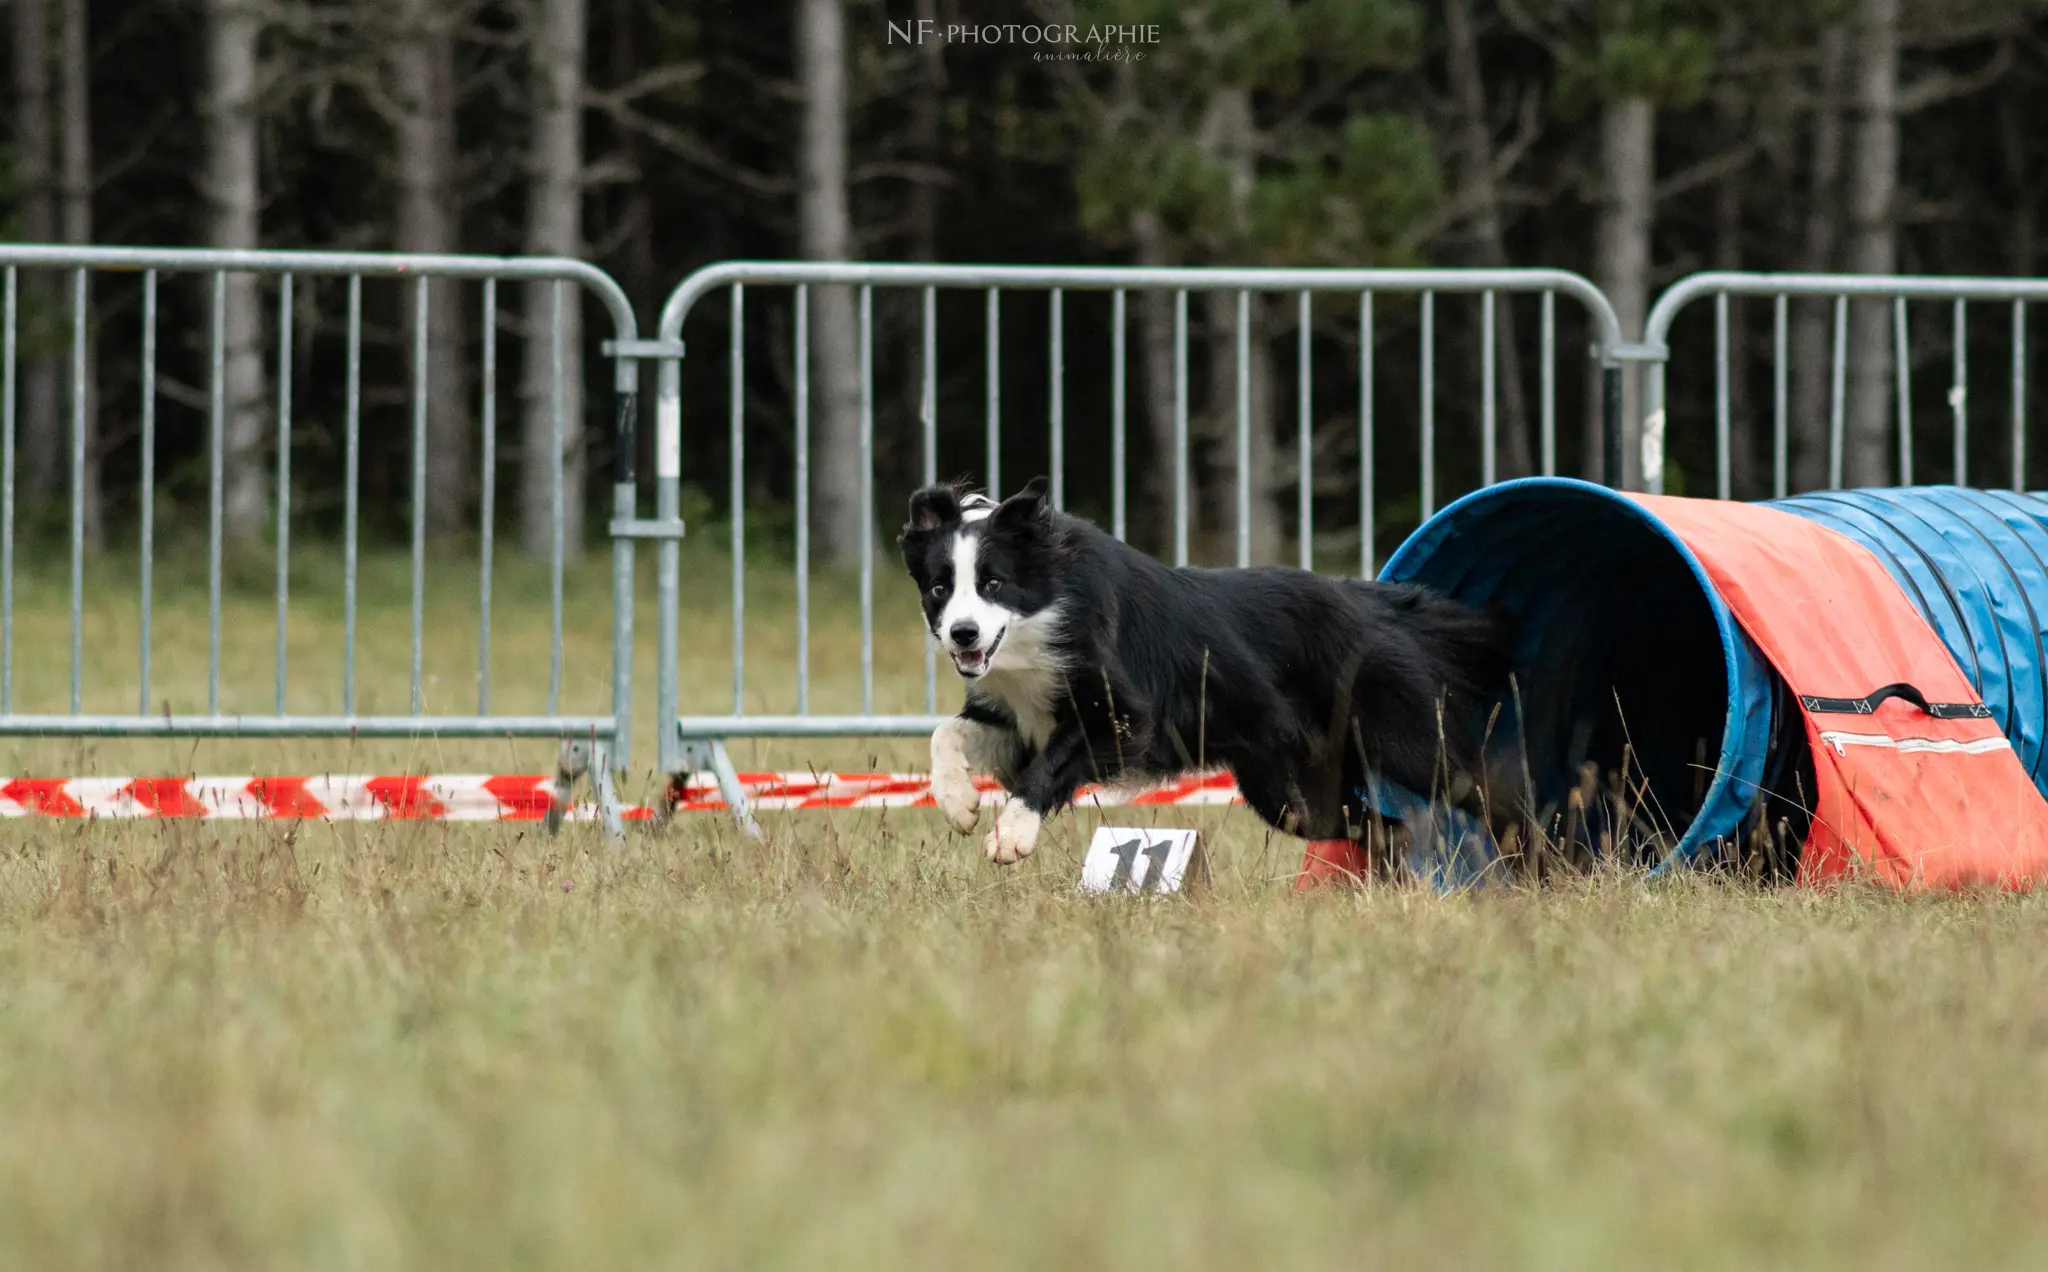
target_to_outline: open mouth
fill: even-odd
[[[1002,641],[1004,633],[998,633],[993,642],[985,649],[955,650],[949,651],[957,672],[964,677],[977,678],[985,673]]]

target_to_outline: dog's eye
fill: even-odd
[[[948,585],[944,583],[934,583],[929,591],[934,600],[944,600],[950,590]]]
[[[994,577],[990,577],[982,581],[981,590],[984,596],[992,597],[1002,588],[1002,579]]]

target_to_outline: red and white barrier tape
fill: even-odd
[[[0,779],[0,817],[514,821],[541,821],[554,802],[550,779],[542,775],[391,776],[134,778],[120,777]],[[918,807],[933,804],[927,775],[786,772],[739,773],[748,797],[758,811]],[[1076,803],[1101,806],[1217,805],[1240,802],[1233,782],[1227,774],[1189,778],[1149,789],[1083,788]],[[724,811],[727,806],[710,773],[690,773],[671,791],[677,812]],[[568,820],[594,820],[595,806],[582,801],[563,811]],[[650,806],[627,806],[621,812],[627,821],[653,818]],[[998,802],[999,787],[980,781],[984,807]]]

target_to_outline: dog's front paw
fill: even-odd
[[[1019,799],[1013,798],[1003,807],[986,839],[986,854],[991,861],[1001,865],[1013,864],[1034,852],[1042,819]]]
[[[943,769],[934,773],[931,788],[934,801],[946,818],[949,824],[958,834],[967,835],[973,832],[978,822],[980,803],[980,793],[973,781],[970,772],[964,767]]]

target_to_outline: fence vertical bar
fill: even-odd
[[[71,387],[72,441],[71,594],[71,711],[74,716],[82,713],[83,607],[83,573],[86,530],[86,431],[90,373],[87,329],[88,271],[80,267],[73,274],[73,313]]]
[[[153,579],[157,350],[158,272],[150,269],[144,274],[143,291],[140,432],[139,553],[140,628],[138,658],[138,715],[150,713],[152,667]]]
[[[547,710],[550,715],[558,714],[563,671],[564,575],[566,549],[565,487],[566,445],[566,423],[565,284],[558,280],[550,285],[551,443],[551,510],[552,514],[551,573],[551,655]]]
[[[620,832],[615,817],[603,808],[613,775],[629,770],[631,762],[635,604],[637,599],[637,543],[632,536],[613,535],[611,539],[612,565],[612,692],[613,730],[605,767],[592,773],[608,837]],[[638,520],[639,400],[640,361],[621,355],[614,360],[614,427],[612,473],[612,515],[614,522]],[[615,338],[628,338],[634,335],[630,312],[611,315]],[[661,729],[663,713],[656,712],[656,729]]]
[[[745,591],[745,434],[744,285],[736,283],[731,288],[729,334],[729,441],[728,488],[732,602],[731,627],[731,666],[733,715],[744,715]]]
[[[1049,418],[1050,490],[1053,507],[1061,512],[1065,509],[1064,487],[1063,340],[1063,294],[1061,288],[1052,288],[1049,297],[1050,346],[1049,351]]]
[[[277,463],[276,474],[276,639],[275,666],[277,715],[287,715],[289,563],[290,543],[293,303],[294,275],[285,273],[279,279],[278,320]]]
[[[985,346],[986,380],[986,464],[989,496],[1002,499],[1001,478],[1000,376],[999,324],[1000,320],[1000,289],[988,288],[986,295]]]
[[[1834,309],[1828,447],[1828,478],[1830,489],[1840,489],[1843,484],[1845,424],[1846,346],[1848,299],[1846,295],[1836,297]]]
[[[1481,485],[1491,487],[1497,480],[1496,343],[1496,296],[1492,290],[1482,292],[1481,377],[1482,402],[1481,407]]]
[[[873,576],[874,504],[874,417],[872,287],[864,284],[860,290],[859,341],[861,366],[859,507],[861,516],[859,548],[861,640],[862,712],[870,715],[874,708]]]
[[[1556,381],[1555,348],[1556,344],[1555,293],[1547,290],[1541,294],[1541,412],[1540,421],[1542,474],[1554,477],[1556,470]]]
[[[936,373],[936,287],[923,288],[921,392],[921,472],[924,485],[929,486],[937,482]],[[936,648],[933,640],[925,639],[924,646],[926,712],[936,714]]]
[[[680,707],[680,542],[664,536],[656,547],[657,601],[656,763],[663,773],[678,773],[689,756],[675,724]],[[655,501],[657,519],[670,529],[680,532],[681,362],[676,355],[661,358],[656,375]],[[796,367],[800,386],[807,385],[808,362],[800,349]],[[807,515],[799,514],[799,527],[807,526]],[[799,506],[803,511],[803,490],[799,486]]]
[[[413,327],[412,476],[412,512],[410,712],[416,716],[423,714],[423,665],[424,581],[427,517],[428,372],[429,343],[430,279],[422,275],[415,283]]]
[[[491,631],[495,525],[497,413],[496,279],[486,279],[483,286],[482,305],[480,527],[480,612],[478,654],[478,715],[489,714],[491,658]]]
[[[1899,480],[1902,485],[1910,486],[1913,482],[1913,447],[1911,369],[1907,305],[1904,297],[1894,299],[1893,312],[1896,410],[1899,430]]]
[[[1235,367],[1236,445],[1236,559],[1239,567],[1250,566],[1252,553],[1252,499],[1250,393],[1250,292],[1240,289],[1237,294]]]
[[[1174,457],[1173,553],[1175,566],[1186,566],[1189,561],[1189,429],[1188,338],[1187,289],[1179,289],[1176,294],[1174,322]]]
[[[0,322],[0,358],[4,358],[4,370],[0,370],[0,714],[12,713],[13,587],[16,416],[17,412],[17,345],[19,290],[17,267],[8,266],[4,275],[4,322]],[[149,292],[154,295],[154,272],[150,273]]]
[[[343,713],[355,715],[355,648],[358,581],[361,360],[362,310],[361,275],[351,274],[348,281],[347,370],[345,410],[344,569],[344,634]]]
[[[1111,492],[1112,510],[1112,533],[1119,542],[1127,540],[1127,435],[1126,402],[1127,396],[1126,343],[1127,305],[1125,289],[1114,290],[1112,304]]]
[[[1434,337],[1435,292],[1424,291],[1421,301],[1420,365],[1420,516],[1425,523],[1435,512],[1435,461],[1434,452],[1435,430]]]
[[[1732,499],[1732,439],[1729,328],[1730,296],[1724,291],[1715,295],[1715,422],[1716,496],[1722,500]]]
[[[1967,452],[1968,419],[1967,408],[1967,331],[1966,302],[1960,299],[1954,302],[1953,313],[1952,381],[1949,398],[1953,421],[1953,481],[1959,485],[1968,485]]]
[[[1360,562],[1361,577],[1371,579],[1376,573],[1375,548],[1375,511],[1374,326],[1374,294],[1368,291],[1360,294],[1359,325],[1359,365],[1360,369],[1359,504]]]
[[[213,274],[209,387],[209,476],[208,499],[209,648],[208,671],[208,714],[219,715],[219,674],[221,629],[223,480],[225,396],[224,370],[225,336],[226,273],[217,269]]]
[[[1298,498],[1297,517],[1299,543],[1298,562],[1301,569],[1313,569],[1314,553],[1313,539],[1312,434],[1312,398],[1311,339],[1312,301],[1310,292],[1304,289],[1298,296],[1297,333],[1297,400],[1298,404],[1297,469]]]
[[[2011,449],[2013,490],[2021,493],[2025,491],[2026,457],[2025,434],[2026,402],[2026,340],[2027,332],[2026,301],[2013,301],[2012,356],[2012,428]]]
[[[797,644],[797,695],[799,715],[809,714],[809,661],[808,657],[810,546],[810,444],[809,285],[801,285],[796,289],[794,343],[796,472],[795,476]]]
[[[1774,300],[1773,358],[1773,496],[1781,499],[1787,497],[1789,484],[1789,374],[1788,351],[1789,297],[1781,293]]]

